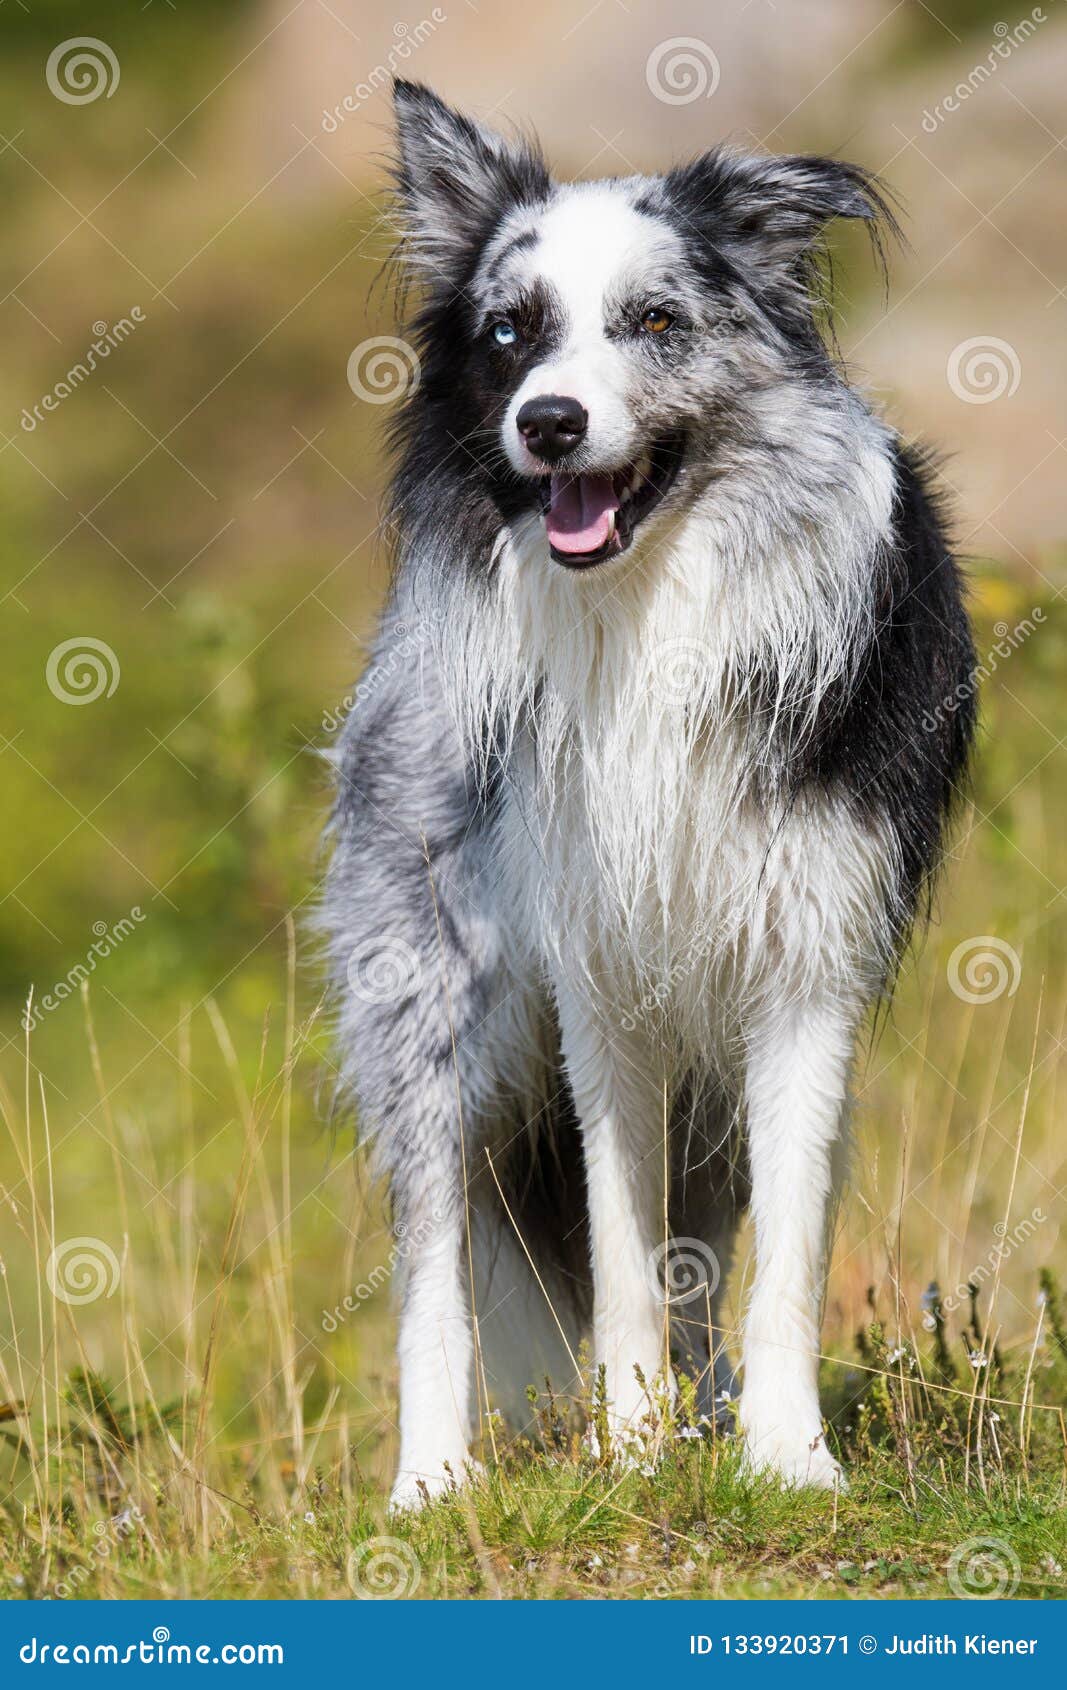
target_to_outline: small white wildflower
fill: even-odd
[[[695,1439],[699,1440],[702,1435],[698,1427],[686,1426],[679,1429],[678,1436],[680,1439],[690,1441]]]
[[[315,1514],[311,1511],[306,1511],[303,1517],[306,1524],[315,1524]]]

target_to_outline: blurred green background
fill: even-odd
[[[0,13],[0,489],[2,862],[0,868],[1,1068],[15,1144],[0,1148],[1,1240],[17,1337],[32,1350],[37,1279],[25,1267],[26,1186],[21,1165],[52,1139],[57,1235],[92,1233],[137,1265],[159,1388],[179,1388],[189,1364],[170,1337],[182,1309],[158,1241],[192,1168],[198,1209],[190,1282],[213,1283],[244,1129],[204,1005],[217,1000],[252,1085],[268,1011],[266,1075],[278,1073],[286,990],[286,915],[300,933],[296,1019],[313,1018],[319,987],[308,925],[322,868],[324,720],[351,688],[387,575],[378,529],[385,409],[356,398],[345,375],[353,348],[393,326],[381,192],[390,124],[385,72],[415,76],[500,125],[533,125],[562,171],[587,177],[657,168],[724,137],[773,149],[838,151],[884,173],[905,206],[910,249],[893,254],[888,302],[860,242],[838,242],[842,345],[856,375],[901,428],[942,446],[973,574],[981,651],[1039,606],[1045,621],[1002,662],[987,689],[975,812],[965,824],[923,966],[912,973],[862,1083],[858,1172],[831,1300],[839,1331],[855,1326],[870,1282],[883,1283],[903,1168],[912,1209],[903,1248],[912,1296],[934,1271],[951,1281],[984,1255],[1009,1182],[1021,1094],[1035,1036],[1037,1065],[1017,1190],[1021,1211],[1044,1205],[1010,1320],[1023,1339],[1038,1262],[1058,1256],[1065,1166],[1055,1098],[1067,986],[1062,960],[1067,817],[1063,794],[1065,317],[1062,112],[1067,30],[1062,0],[1049,0],[1033,33],[997,57],[1018,17],[990,4],[794,0],[584,7],[462,0],[397,13],[373,0],[184,0],[139,6],[9,0]],[[389,1241],[329,1123],[330,1043],[313,1022],[298,1079],[292,1145],[294,1288],[311,1412],[336,1384],[366,1423],[375,1470],[386,1471],[393,1421],[386,1294],[359,1330],[324,1336],[318,1314],[346,1294],[352,1263],[385,1255]],[[965,1004],[947,986],[946,960],[964,939],[997,935],[1022,958],[1021,982],[989,1003]],[[19,1018],[31,984],[40,1000],[134,909],[134,928],[92,972],[91,1003],[104,1078],[96,1077],[77,993],[40,1018],[27,1053]],[[94,99],[60,98],[48,84],[48,56],[77,29],[108,44],[120,72]],[[649,55],[671,38],[694,38],[718,73],[709,95],[667,104],[649,88]],[[66,703],[48,684],[50,654],[85,638],[106,645],[110,693]],[[1005,391],[991,402],[955,391],[946,370],[970,339],[1007,346]],[[242,1433],[255,1427],[256,1380],[275,1340],[263,1327],[264,1351],[246,1363],[228,1354],[219,1387]],[[55,408],[33,415],[100,331],[142,317]],[[108,1300],[83,1311],[84,1340],[95,1364],[121,1371],[115,1306]],[[997,64],[941,117],[938,106],[992,54]],[[263,1315],[250,1276],[240,1318]]]

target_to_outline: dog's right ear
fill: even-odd
[[[393,87],[399,150],[395,172],[404,229],[404,256],[425,272],[431,287],[436,279],[450,280],[510,206],[544,200],[551,186],[547,167],[536,149],[525,141],[513,143],[456,111],[424,85],[398,80]]]

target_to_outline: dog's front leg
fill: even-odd
[[[400,1448],[398,1470],[391,1498],[392,1507],[411,1507],[464,1479],[473,1410],[474,1366],[472,1318],[460,1169],[416,1164],[406,1170],[398,1209],[407,1254],[398,1337],[400,1384]]]
[[[619,1434],[635,1428],[651,1405],[636,1375],[639,1370],[649,1386],[663,1372],[665,1352],[664,1305],[657,1288],[664,1229],[664,1073],[656,1071],[649,1049],[637,1036],[606,1027],[593,1008],[567,990],[558,993],[564,1059],[581,1127],[587,1187],[594,1294],[594,1346],[596,1363],[604,1365],[611,1426]]]
[[[755,1274],[744,1326],[741,1422],[751,1465],[779,1472],[785,1479],[828,1487],[839,1481],[840,1471],[825,1443],[818,1394],[818,1357],[828,1236],[838,1144],[842,1129],[857,1016],[832,1003],[790,1005],[761,1017],[748,1034],[746,1112],[755,1242]]]

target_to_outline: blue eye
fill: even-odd
[[[498,346],[505,347],[514,345],[518,340],[518,332],[511,323],[502,319],[494,324],[491,331],[493,339]]]

